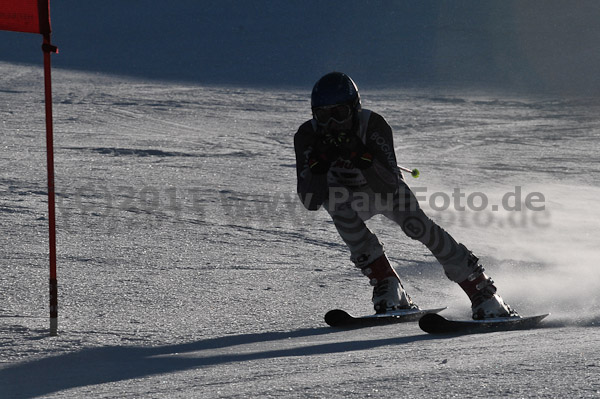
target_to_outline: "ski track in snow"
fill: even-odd
[[[336,306],[355,313],[370,313],[370,286],[349,262],[348,255],[325,212],[307,213],[296,199],[293,136],[298,126],[309,117],[309,90],[209,87],[145,81],[60,70],[54,71],[54,109],[58,239],[59,337],[48,337],[47,302],[48,291],[45,148],[41,70],[0,62],[0,230],[0,384],[3,398],[150,397],[502,397],[600,397],[599,278],[597,274],[600,165],[597,161],[600,106],[598,99],[529,97],[498,94],[419,89],[387,91],[363,89],[363,106],[380,112],[394,128],[399,163],[421,169],[420,179],[406,178],[426,198],[420,202],[429,214],[479,255],[507,300],[523,314],[552,312],[543,329],[450,338],[429,337],[412,324],[343,331],[326,328],[321,316]],[[369,223],[378,233],[412,297],[422,306],[450,306],[444,315],[468,317],[468,302],[458,287],[447,280],[431,255],[389,222],[377,217]],[[544,211],[444,210],[430,198],[459,189],[467,196],[483,192],[492,206],[519,188],[522,206],[527,193],[543,193]]]

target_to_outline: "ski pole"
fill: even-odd
[[[397,165],[400,170],[410,173],[413,178],[417,178],[421,175],[420,174],[419,170],[415,168],[413,169],[408,168],[400,165]]]

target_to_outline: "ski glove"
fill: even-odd
[[[373,161],[373,156],[365,144],[355,135],[340,135],[339,140],[340,156],[344,159],[350,160],[355,167],[362,170],[371,166]]]
[[[324,174],[328,172],[332,162],[336,160],[340,155],[338,145],[336,138],[330,134],[323,134],[318,136],[313,145],[308,158],[308,164],[310,169],[313,174]]]

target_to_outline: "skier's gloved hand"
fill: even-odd
[[[370,151],[360,138],[353,134],[342,134],[338,137],[340,152],[340,156],[344,159],[350,160],[355,167],[362,170],[371,166],[373,161],[373,157]]]
[[[332,135],[328,133],[326,134],[322,134],[317,137],[312,147],[312,150],[308,158],[308,164],[313,174],[323,174],[328,172],[332,162],[336,160],[339,156],[339,149],[337,139]]]

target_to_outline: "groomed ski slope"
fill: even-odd
[[[298,125],[309,117],[309,89],[269,89],[162,82],[58,69],[54,71],[55,130],[58,225],[59,337],[48,337],[48,287],[45,152],[41,67],[0,62],[0,268],[0,385],[3,398],[94,398],[391,397],[600,397],[600,339],[598,301],[599,167],[597,162],[600,104],[597,99],[515,95],[503,93],[432,89],[380,90],[362,86],[363,105],[384,114],[394,129],[399,163],[421,169],[420,179],[407,178],[420,195],[426,212],[479,255],[500,288],[500,294],[523,315],[552,312],[541,329],[450,338],[428,336],[413,323],[345,331],[327,328],[322,318],[328,309],[340,307],[357,314],[370,312],[370,286],[353,265],[325,212],[308,213],[296,199],[292,137]],[[468,300],[456,285],[445,278],[439,265],[423,246],[406,238],[398,227],[376,217],[370,224],[384,242],[390,258],[415,301],[425,307],[449,306],[443,314],[459,318],[469,316]],[[544,210],[528,210],[524,199],[531,193],[542,194]],[[487,209],[478,210],[484,197],[488,199]]]

